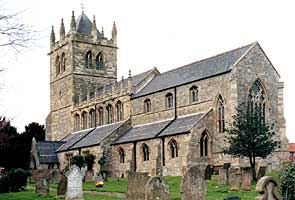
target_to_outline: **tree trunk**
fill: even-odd
[[[257,181],[256,175],[255,164],[255,157],[250,157],[252,156],[249,157],[250,163],[250,164],[252,172],[252,176],[254,181]]]

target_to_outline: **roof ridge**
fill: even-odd
[[[164,72],[159,75],[161,75],[171,72],[187,67],[193,64],[195,64],[206,61],[207,60],[215,58],[228,53],[239,50],[248,46],[249,46],[249,48],[255,43],[257,42],[254,42],[234,49],[233,49],[220,53],[210,57],[204,58],[200,60],[193,62],[190,63],[182,66],[178,67],[175,68]]]

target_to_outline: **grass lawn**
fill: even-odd
[[[223,185],[218,185],[218,175],[214,175],[211,180],[206,180],[206,200],[222,200],[227,197],[232,196],[238,196],[242,198],[242,200],[252,200],[259,194],[255,190],[255,184],[252,184],[252,188],[251,191],[247,192],[240,191],[236,192],[229,192],[227,186]],[[94,182],[89,182],[83,183],[83,190],[86,191],[114,192],[121,193],[126,193],[127,179],[123,178],[118,180],[114,179],[109,179],[105,184],[103,188],[96,188]],[[50,197],[40,197],[36,196],[35,191],[31,189],[26,191],[16,193],[0,194],[0,200],[55,200],[56,191],[51,191]],[[180,188],[181,177],[165,177],[170,187],[170,200],[181,200]],[[120,198],[111,197],[103,196],[99,196],[91,194],[84,194],[85,200],[92,200],[96,199],[107,200],[123,200]],[[50,185],[54,188],[56,188],[56,185]]]

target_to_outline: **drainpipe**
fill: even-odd
[[[95,104],[95,110],[94,115],[95,113],[94,120],[95,118],[94,123],[94,127],[96,128],[97,121],[96,123],[97,117],[97,104]]]
[[[162,142],[162,166],[165,166],[165,137],[163,137],[161,138]]]
[[[137,141],[133,142],[133,148],[134,162],[134,171],[135,173],[137,168],[136,157],[136,146],[137,142],[135,142]]]

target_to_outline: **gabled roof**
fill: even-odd
[[[200,80],[214,76],[231,71],[231,66],[237,61],[252,47],[253,43],[227,52],[199,61],[168,71],[157,76],[145,87],[139,92],[133,96],[134,98],[142,96],[159,91],[167,89],[187,83],[195,81]]]
[[[46,164],[55,163],[59,163],[57,156],[55,151],[62,145],[65,143],[61,141],[39,141],[41,142],[37,142],[36,147],[37,153],[39,158],[40,164]]]
[[[77,18],[76,22],[77,26],[77,30],[75,30],[79,33],[86,34],[88,35],[91,34],[92,28],[92,24],[88,17],[87,17],[83,11],[82,10],[82,14]]]
[[[97,127],[86,136],[79,141],[68,149],[69,150],[85,147],[96,145],[100,144],[102,141],[110,135],[124,123],[125,122],[120,122],[118,123],[110,124],[102,126]]]

